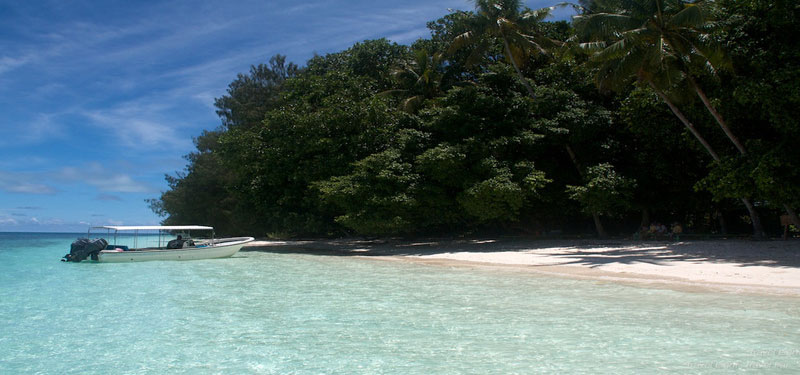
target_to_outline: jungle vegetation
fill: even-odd
[[[413,235],[485,231],[533,234],[630,235],[651,222],[680,223],[685,232],[749,234],[757,238],[780,233],[779,215],[789,215],[797,228],[800,203],[800,44],[798,38],[800,7],[795,0],[585,0],[573,5],[578,13],[571,21],[548,22],[550,8],[531,10],[512,0],[476,0],[474,11],[456,11],[428,23],[431,35],[406,47],[383,39],[362,41],[343,51],[312,58],[301,68],[279,54],[239,75],[215,103],[222,125],[197,136],[185,170],[166,176],[170,188],[149,204],[169,224],[197,223],[215,226],[220,233],[288,236]]]

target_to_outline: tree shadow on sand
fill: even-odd
[[[528,253],[555,259],[550,265],[580,265],[592,268],[613,263],[622,264],[645,263],[661,265],[677,261],[735,263],[742,267],[753,266],[782,267],[800,267],[800,241],[769,241],[723,240],[679,242],[649,242],[622,240],[611,240],[561,239],[555,240],[512,237],[501,238],[455,239],[430,238],[411,240],[359,240],[355,239],[276,241],[264,241],[255,246],[244,247],[242,251],[257,251],[284,254],[302,254],[332,256],[419,256],[453,253],[488,253],[511,252]]]

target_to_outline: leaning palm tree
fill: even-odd
[[[691,74],[691,65],[701,65],[714,72],[727,64],[724,54],[711,41],[708,34],[709,12],[707,3],[702,0],[593,0],[592,11],[574,17],[574,23],[582,40],[589,40],[581,46],[593,53],[589,61],[597,65],[597,86],[611,88],[626,84],[632,77],[649,85],[704,147],[716,162],[721,160],[708,143],[668,96],[666,91],[687,80],[690,86],[698,95],[740,153],[744,154],[744,148],[712,105],[696,80]],[[758,213],[748,198],[744,196],[741,200],[748,210],[756,238],[765,237]]]

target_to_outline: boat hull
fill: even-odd
[[[125,251],[102,250],[98,255],[98,262],[104,262],[108,263],[117,262],[131,262],[165,260],[175,260],[177,261],[221,258],[230,257],[239,251],[245,244],[254,240],[252,237],[242,237],[240,238],[231,238],[216,240],[213,246],[197,247],[190,247],[179,249],[148,249]]]

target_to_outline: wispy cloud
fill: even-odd
[[[306,2],[298,4],[276,10],[278,14],[288,15],[297,14],[303,12],[305,12],[318,7],[323,3],[320,2]]]
[[[99,163],[91,163],[82,167],[62,167],[58,174],[59,178],[67,182],[78,183],[84,183],[93,186],[99,190],[105,192],[130,193],[145,193],[154,192],[157,190],[147,184],[137,181],[130,175],[113,171],[106,168]]]
[[[11,155],[7,158],[0,159],[0,170],[18,170],[23,169],[27,170],[34,169],[39,169],[43,167],[46,167],[52,164],[52,160],[32,153],[37,151],[31,147],[28,153],[18,153],[15,155]]]
[[[389,35],[386,38],[397,43],[409,43],[421,38],[428,37],[430,31],[426,28],[418,28],[399,32],[395,34]]]
[[[178,129],[188,127],[184,124],[175,123],[176,119],[164,115],[168,110],[173,109],[171,101],[157,102],[158,99],[147,98],[134,101],[120,103],[108,108],[82,111],[82,115],[89,119],[91,124],[110,132],[116,135],[115,143],[131,148],[177,148],[183,150],[191,149],[192,142],[185,134],[178,134]]]
[[[53,119],[58,115],[52,114],[40,113],[36,115],[34,120],[21,127],[22,132],[19,133],[15,141],[27,144],[34,144],[65,137],[64,136],[63,124]]]
[[[145,182],[139,181],[129,174],[107,168],[96,162],[81,166],[71,166],[63,167],[55,171],[29,172],[18,172],[0,171],[0,191],[11,193],[33,194],[44,195],[59,193],[60,189],[55,188],[54,185],[63,184],[85,184],[91,186],[104,193],[153,193],[159,190]],[[15,210],[41,210],[44,208],[37,206],[16,206]],[[121,198],[108,194],[100,194],[101,200],[121,200]]]
[[[162,176],[184,166],[181,156],[193,150],[192,137],[220,125],[213,106],[214,98],[225,95],[228,84],[239,74],[279,53],[301,66],[315,53],[323,54],[340,51],[366,39],[385,38],[404,45],[428,34],[425,23],[447,14],[448,8],[471,9],[473,5],[467,0],[407,1],[402,3],[364,0],[242,0],[234,2],[219,0],[175,0],[160,2],[51,2],[31,7],[20,2],[5,2],[3,8],[13,14],[14,21],[0,26],[0,92],[3,117],[0,122],[0,202],[5,208],[20,205],[17,194],[36,194],[24,204],[46,206],[38,211],[7,209],[1,220],[15,220],[27,226],[35,225],[26,218],[33,216],[42,222],[59,215],[56,201],[68,201],[90,208],[91,212],[102,212],[109,206],[125,207],[126,219],[139,223],[159,220],[149,212],[139,198],[166,188]],[[63,217],[67,226],[107,218],[86,217]],[[533,9],[540,0],[529,0],[524,2]],[[29,217],[8,216],[18,212]]]
[[[107,194],[99,194],[96,196],[96,200],[103,201],[123,201],[123,199],[122,198],[115,195]]]
[[[38,182],[39,179],[37,175],[23,172],[8,172],[0,171],[0,190],[10,193],[35,194],[54,194],[58,190],[51,186]]]
[[[26,63],[26,58],[14,58],[6,56],[2,56],[4,57],[0,57],[0,74],[10,71]]]
[[[18,221],[12,218],[6,217],[0,217],[0,225],[5,226],[13,225],[14,226],[18,225],[19,223]]]

